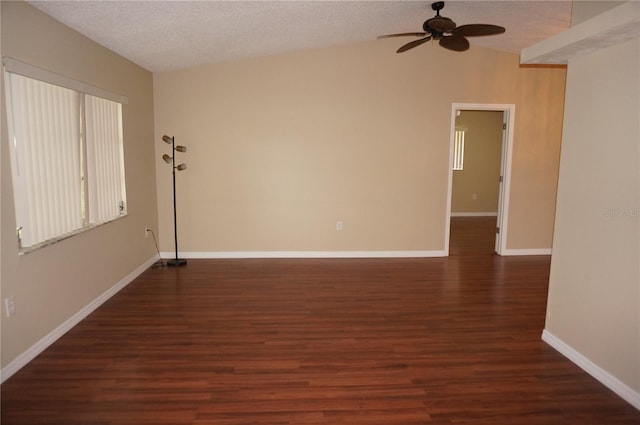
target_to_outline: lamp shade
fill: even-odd
[[[162,138],[162,139],[165,143],[170,144],[173,142],[173,138],[169,136],[165,135]]]
[[[187,167],[188,166],[184,163],[182,163],[175,167],[179,171],[185,170]]]
[[[167,154],[163,154],[162,158],[166,163],[170,164],[172,161],[172,157]]]
[[[181,152],[183,153],[187,151],[187,148],[185,146],[179,145],[177,146],[175,146],[175,150],[179,152]]]

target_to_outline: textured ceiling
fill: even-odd
[[[34,6],[68,26],[152,72],[169,71],[206,64],[344,44],[375,40],[378,35],[393,33],[422,31],[422,22],[435,15],[430,1],[239,1],[103,1],[28,1]],[[440,14],[452,18],[457,24],[482,23],[504,26],[507,32],[502,35],[469,38],[471,44],[516,53],[527,47],[562,31],[570,26],[571,1],[556,0],[538,1],[472,1],[448,0]],[[425,54],[425,45],[402,54]],[[397,38],[397,48],[414,38]],[[392,48],[390,57],[395,54]]]

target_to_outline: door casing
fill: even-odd
[[[453,161],[456,112],[462,110],[502,111],[504,128],[502,135],[502,144],[500,172],[502,179],[499,185],[497,224],[499,231],[496,235],[495,252],[502,256],[506,250],[506,245],[508,230],[509,204],[513,140],[514,136],[515,104],[483,104],[461,103],[452,103],[451,116],[450,137],[449,170],[446,208],[445,241],[445,253],[449,255],[451,209],[453,182]]]

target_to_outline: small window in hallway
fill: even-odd
[[[452,170],[463,170],[464,160],[464,152],[465,130],[456,130],[455,132],[453,166]]]

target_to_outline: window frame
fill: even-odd
[[[11,75],[14,74],[78,92],[80,109],[78,113],[79,134],[78,141],[80,145],[79,161],[80,173],[78,184],[82,186],[80,203],[78,207],[82,209],[83,220],[81,226],[71,231],[25,246],[21,246],[21,227],[16,228],[16,239],[20,254],[31,252],[58,242],[91,229],[127,216],[127,209],[123,130],[123,106],[129,102],[126,97],[111,92],[8,57],[2,58],[5,87],[5,98],[10,147],[10,156],[14,203],[14,211],[16,215],[16,226],[22,225],[18,221],[19,217],[24,217],[27,212],[19,199],[19,193],[27,193],[26,183],[23,178],[17,178],[18,164],[24,164],[24,158],[16,157],[22,154],[15,144],[14,114],[11,93]],[[120,187],[124,209],[120,210],[118,215],[101,221],[92,221],[88,207],[91,200],[97,194],[91,194],[88,183],[88,168],[93,167],[88,163],[87,152],[88,148],[87,135],[86,109],[89,96],[109,101],[118,104],[116,117],[118,121],[119,167],[118,173],[120,177],[116,185]]]

